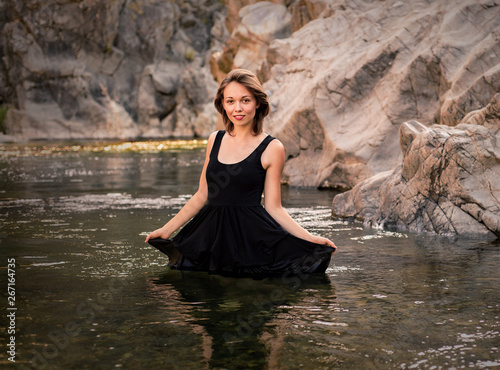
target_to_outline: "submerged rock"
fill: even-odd
[[[425,126],[415,121],[409,121],[402,124],[399,131],[401,152],[403,156],[402,163],[393,170],[381,173],[358,184],[351,191],[335,196],[333,203],[333,215],[339,217],[348,217],[362,220],[367,224],[381,227],[430,233],[484,238],[493,240],[500,237],[500,93],[484,108],[470,113],[455,127],[440,125]]]

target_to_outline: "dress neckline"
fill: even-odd
[[[264,138],[252,152],[243,159],[237,162],[231,163],[225,163],[220,161],[218,157],[219,155],[220,149],[225,132],[225,130],[222,130],[224,134],[222,135],[221,136],[218,145],[216,156],[215,156],[218,163],[228,166],[235,165],[239,164],[245,161],[253,155],[264,143],[270,136],[268,133]]]

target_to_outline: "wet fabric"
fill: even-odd
[[[173,269],[205,271],[221,275],[245,277],[262,277],[270,275],[314,273],[324,272],[329,264],[333,249],[329,246],[317,244],[294,236],[282,228],[271,216],[261,204],[266,172],[261,163],[261,156],[267,146],[274,138],[268,135],[248,157],[238,163],[230,164],[221,163],[218,159],[219,150],[225,131],[218,131],[211,151],[206,173],[208,192],[208,200],[202,209],[171,239],[150,239],[149,243],[169,257],[169,264]]]

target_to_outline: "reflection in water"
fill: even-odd
[[[291,312],[298,309],[302,311],[301,319],[294,322],[294,326],[301,320],[308,320],[306,313],[315,313],[333,307],[335,303],[335,294],[328,276],[323,274],[295,276],[284,276],[280,278],[259,280],[230,278],[196,272],[181,272],[172,270],[155,279],[151,279],[150,292],[157,299],[162,300],[169,309],[176,309],[179,314],[179,321],[191,327],[191,331],[203,337],[200,351],[203,355],[206,364],[214,368],[274,368],[280,364],[282,353],[281,349],[283,341],[282,333],[288,331],[291,322],[282,318],[289,315],[298,317]]]
[[[331,238],[340,246],[326,274],[305,280],[292,278],[255,280],[227,278],[199,273],[167,270],[166,257],[144,243],[145,235],[176,213],[196,189],[205,154],[202,149],[159,151],[155,144],[149,150],[107,145],[96,151],[75,149],[79,145],[24,148],[19,158],[0,146],[0,271],[6,271],[7,258],[16,259],[17,357],[19,367],[57,369],[86,368],[247,368],[362,369],[469,368],[489,369],[500,366],[500,249],[498,244],[432,237],[367,229],[358,223],[332,219],[330,209],[333,193],[283,187],[283,203],[294,219],[312,232]],[[6,335],[0,337],[0,347],[7,348]],[[11,364],[1,356],[0,366]],[[7,302],[4,288],[1,299]]]

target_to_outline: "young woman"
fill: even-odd
[[[217,274],[235,276],[259,276],[324,272],[336,247],[329,239],[311,234],[294,221],[282,207],[280,181],[285,159],[284,147],[279,141],[263,132],[263,119],[269,112],[268,98],[256,76],[250,71],[239,69],[230,72],[222,82],[217,92],[214,104],[223,118],[226,130],[215,132],[208,139],[206,155],[198,190],[178,213],[162,227],[147,235],[146,241],[169,256],[169,265],[173,268],[206,271]],[[186,223],[174,238],[168,238]],[[262,192],[264,196],[264,208],[261,203]]]

